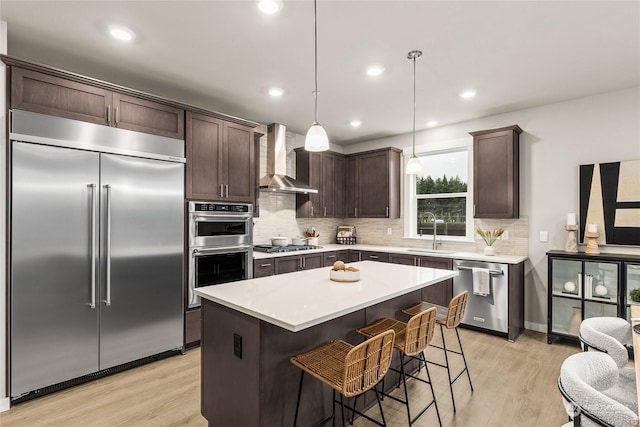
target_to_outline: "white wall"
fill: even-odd
[[[0,63],[0,412],[4,411],[9,409],[9,400],[7,397],[6,382],[7,378],[6,366],[6,311],[7,305],[5,300],[7,287],[6,280],[6,267],[5,263],[6,257],[5,245],[6,239],[6,231],[5,227],[6,221],[6,150],[6,119],[5,114],[6,108],[6,87],[4,83],[6,80],[6,69],[5,65]],[[7,25],[5,21],[0,21],[0,53],[7,54]]]
[[[554,249],[564,249],[566,233],[563,227],[567,212],[579,212],[579,165],[584,164],[640,159],[640,87],[555,104],[498,115],[419,132],[416,137],[417,148],[438,146],[443,141],[451,141],[469,137],[468,132],[495,128],[517,124],[524,130],[520,138],[520,215],[528,218],[529,229],[528,248],[529,260],[527,264],[525,284],[525,328],[546,332],[547,310],[547,268],[546,251]],[[411,135],[401,135],[344,147],[346,154],[374,148],[393,146],[404,149],[411,146]],[[619,247],[600,248],[604,252],[640,252],[640,247]],[[549,243],[539,243],[539,231],[549,231]]]

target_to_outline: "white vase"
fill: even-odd
[[[495,254],[495,249],[491,246],[486,246],[484,249],[484,255],[490,256],[494,256]]]

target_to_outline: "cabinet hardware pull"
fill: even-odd
[[[313,211],[314,213],[313,204],[310,209],[310,216],[313,217]]]
[[[357,217],[357,208],[358,207],[354,208],[354,216]]]
[[[328,255],[327,258],[334,258],[337,256],[335,255]]]
[[[389,217],[389,207],[386,207],[386,217]]]
[[[117,124],[119,121],[119,111],[117,107],[114,107],[115,124]]]
[[[267,263],[269,264],[261,264],[261,267],[268,267],[272,265],[273,264]]]
[[[111,120],[111,105],[108,105],[107,108],[107,123],[110,124]]]
[[[91,208],[90,212],[91,234],[90,238],[91,252],[91,300],[89,304],[91,309],[95,309],[96,305],[95,303],[96,287],[96,256],[95,252],[96,236],[96,208],[95,204],[96,200],[95,193],[96,184],[88,184],[87,186],[90,190],[90,204]]]
[[[219,184],[220,196],[221,198],[224,197],[224,189],[223,184]]]
[[[106,227],[105,231],[106,239],[106,297],[105,302],[106,307],[111,305],[111,185],[102,185],[106,193]]]
[[[228,198],[229,196],[229,186],[227,183],[225,186],[225,192],[226,196],[224,197]]]
[[[379,259],[379,257],[374,255],[370,255],[369,258],[374,259]]]
[[[324,215],[326,218],[327,214],[327,209],[328,208],[324,207]]]

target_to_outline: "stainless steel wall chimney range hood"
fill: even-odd
[[[318,190],[287,175],[286,174],[286,127],[281,124],[274,123],[267,126],[267,175],[260,179],[260,190],[291,193],[318,193]]]

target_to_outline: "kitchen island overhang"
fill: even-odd
[[[218,285],[196,289],[196,293],[203,298],[202,339],[202,413],[212,426],[227,425],[259,426],[290,425],[292,421],[300,372],[288,362],[290,357],[334,339],[342,339],[355,345],[363,340],[354,330],[383,316],[403,318],[400,310],[421,300],[421,289],[456,276],[456,271],[366,261],[349,264],[361,270],[361,281],[349,283],[329,281],[329,267]],[[331,390],[316,381],[307,380],[304,385],[299,418],[312,424],[325,418],[332,411]],[[357,405],[369,406],[373,401],[365,396]]]

